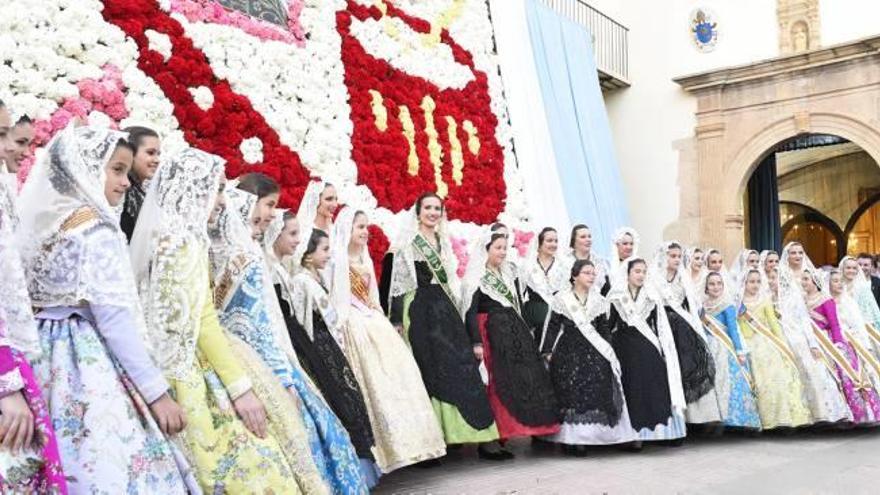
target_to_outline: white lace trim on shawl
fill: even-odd
[[[630,261],[638,260],[642,258],[631,257],[619,264],[614,274],[611,291],[608,297],[609,302],[614,305],[621,318],[630,326],[634,327],[662,353],[666,363],[667,377],[673,406],[683,411],[686,406],[682,384],[677,352],[669,323],[664,309],[661,297],[653,291],[650,277],[646,278],[645,284],[641,289],[635,301],[630,294],[627,281],[627,268]],[[657,334],[647,325],[647,318],[655,307],[657,318]]]
[[[293,303],[293,309],[296,317],[305,329],[310,339],[314,340],[314,329],[313,314],[316,310],[321,316],[328,329],[341,348],[343,347],[343,339],[338,327],[338,316],[335,309],[331,303],[329,296],[320,283],[314,279],[311,273],[304,271],[296,275],[293,279],[291,296]]]
[[[17,215],[14,209],[14,193],[7,188],[5,183],[0,183],[0,318],[5,324],[5,331],[0,331],[0,346],[10,346],[26,354],[29,359],[36,359],[41,353],[39,337],[31,306],[31,301],[27,289],[27,282],[21,264],[21,257],[17,248],[13,243],[14,228],[17,223]]]
[[[610,311],[610,304],[604,297],[594,291],[590,292],[586,305],[582,304],[572,290],[566,290],[557,294],[553,299],[551,305],[551,311],[560,314],[573,321],[582,335],[609,363],[617,376],[621,376],[621,367],[618,359],[610,343],[598,333],[591,323],[595,318]],[[554,351],[558,341],[553,344]],[[544,336],[547,331],[545,323]]]

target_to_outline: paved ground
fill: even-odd
[[[614,449],[600,449],[585,458],[566,457],[552,449],[533,448],[528,440],[513,441],[512,449],[517,455],[516,460],[500,463],[478,460],[472,447],[450,452],[440,466],[430,469],[411,467],[386,475],[375,492],[385,494],[654,494],[801,494],[880,494],[880,429],[798,433],[789,437],[770,433],[754,438],[728,434],[721,438],[690,438],[680,449],[647,445],[641,453],[624,452]]]

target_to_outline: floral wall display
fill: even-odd
[[[287,9],[287,25],[263,21],[208,0],[7,0],[0,22],[0,95],[19,114],[26,114],[36,121],[36,151],[73,118],[116,127],[147,125],[163,135],[163,154],[172,154],[188,144],[224,157],[230,178],[253,170],[269,174],[282,184],[282,206],[295,209],[310,176],[320,176],[336,185],[342,202],[368,211],[379,232],[392,242],[407,209],[421,193],[432,191],[446,197],[453,236],[467,239],[477,227],[499,219],[517,227],[527,221],[528,211],[517,169],[487,3],[482,0],[279,0]]]

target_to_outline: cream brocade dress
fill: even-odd
[[[758,331],[742,311],[739,317],[740,330],[750,352],[752,370],[756,387],[757,405],[763,429],[770,429],[780,427],[795,427],[809,424],[813,421],[805,399],[804,388],[796,362],[796,357],[791,349],[778,320],[772,303],[767,299],[752,303],[745,302],[744,306],[755,321],[776,336],[778,345],[784,345],[788,351],[787,355],[766,336]]]
[[[352,263],[349,272],[352,296],[347,322],[343,328],[344,351],[363,393],[376,443],[374,453],[380,469],[385,473],[419,462],[444,456],[446,452],[444,438],[415,360],[406,343],[370,297],[370,285],[375,284],[371,267]]]

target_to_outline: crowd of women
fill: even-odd
[[[339,204],[333,184],[311,181],[296,213],[276,209],[279,185],[261,173],[226,180],[223,159],[192,148],[160,161],[161,137],[146,127],[117,130],[71,125],[51,139],[20,191],[11,176],[25,154],[16,152],[17,134],[29,140],[29,121],[11,122],[9,111],[0,104],[0,143],[8,172],[0,183],[0,489],[11,492],[71,493],[366,493],[383,474],[410,465],[432,466],[454,446],[476,444],[479,458],[499,461],[513,458],[504,441],[522,436],[562,445],[565,452],[581,456],[589,446],[617,444],[638,451],[646,441],[678,446],[688,432],[715,435],[727,428],[755,431],[816,425],[842,427],[880,423],[880,314],[868,280],[852,257],[826,273],[814,268],[800,244],[791,243],[780,253],[743,251],[727,269],[720,251],[666,242],[648,257],[640,254],[638,233],[626,227],[616,233],[610,261],[595,255],[588,226],[574,226],[568,239],[549,226],[535,235],[527,257],[508,256],[508,228],[496,223],[475,237],[464,277],[458,278],[441,197],[428,193],[417,199],[384,260],[379,281],[367,248],[369,219],[365,213]]]

